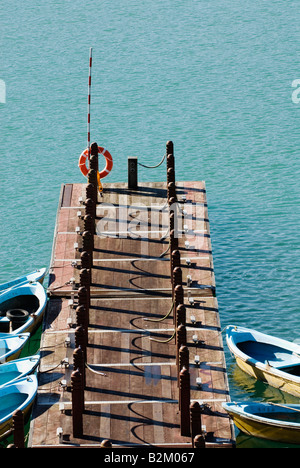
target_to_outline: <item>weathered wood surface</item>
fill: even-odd
[[[79,281],[79,270],[76,265],[80,260],[83,227],[79,212],[82,208],[80,197],[85,198],[85,184],[68,184],[62,187],[54,239],[49,284],[50,297],[41,343],[42,355],[39,379],[39,389],[30,432],[31,447],[48,446],[99,446],[102,440],[109,439],[115,447],[155,445],[169,447],[191,446],[191,437],[180,436],[180,417],[178,405],[178,382],[173,311],[164,320],[158,321],[168,314],[172,306],[172,288],[170,280],[170,257],[167,251],[169,239],[167,234],[168,222],[161,209],[166,204],[166,189],[164,183],[141,184],[138,191],[128,191],[125,184],[104,184],[104,194],[97,208],[97,221],[103,221],[103,203],[117,206],[119,219],[123,219],[115,231],[109,226],[110,236],[94,235],[92,279],[87,354],[84,425],[82,438],[73,438],[72,430],[70,379],[73,371],[73,357],[76,321],[74,304]],[[186,331],[189,362],[191,401],[199,401],[203,407],[202,422],[207,434],[207,446],[227,447],[234,445],[232,425],[222,408],[222,401],[229,401],[227,378],[217,300],[215,296],[215,282],[205,187],[204,182],[177,182],[177,197],[186,196],[186,207],[197,204],[197,220],[193,215],[187,219],[190,224],[179,240],[179,246],[186,311]],[[134,214],[133,205],[139,208],[139,226],[129,225],[137,216],[122,218],[122,210]],[[161,208],[154,215],[147,207],[155,205]],[[63,428],[63,439],[57,437],[57,428]],[[136,227],[139,236],[132,235],[132,227]],[[192,284],[187,284],[188,274],[192,276]],[[195,356],[199,356],[200,363],[195,363]],[[201,378],[201,386],[197,384],[196,378]]]

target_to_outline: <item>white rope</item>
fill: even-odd
[[[106,376],[108,375],[102,372],[97,371],[93,369],[86,363],[85,362],[85,366],[92,372],[99,375],[107,377]]]

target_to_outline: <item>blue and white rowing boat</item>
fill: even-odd
[[[20,379],[16,381],[0,387],[0,439],[3,439],[11,429],[13,413],[18,410],[22,411],[24,416],[25,422],[29,415],[37,393],[38,383],[37,378],[34,374]]]
[[[36,372],[40,361],[40,355],[36,354],[38,355],[29,356],[10,361],[7,362],[0,365],[0,389],[4,385],[6,385],[19,379]]]
[[[294,444],[300,444],[300,404],[285,404],[250,402],[228,402],[222,404],[223,407],[231,417],[233,421],[240,431],[248,435],[264,439],[280,442]]]
[[[46,274],[47,269],[46,268],[42,268],[34,271],[30,273],[16,278],[8,282],[7,282],[0,284],[0,294],[1,294],[8,289],[25,283],[32,282],[38,282],[42,283]]]
[[[0,333],[9,333],[18,334],[26,332],[32,333],[39,326],[46,308],[47,300],[47,295],[43,286],[38,282],[33,282],[31,283],[26,283],[7,290],[0,295]]]
[[[13,360],[17,359],[28,340],[30,336],[30,333],[12,334],[0,333],[0,364]]]
[[[248,328],[230,325],[226,329],[226,339],[229,350],[236,360],[237,365],[244,371],[255,378],[264,382],[272,386],[300,398],[300,347],[298,344],[268,335]]]

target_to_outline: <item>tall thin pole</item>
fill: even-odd
[[[88,160],[90,160],[90,114],[91,94],[91,79],[92,59],[92,48],[90,48],[89,63],[89,71],[88,90],[88,110],[87,129],[87,137],[88,155]]]

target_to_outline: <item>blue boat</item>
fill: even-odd
[[[237,365],[245,372],[257,379],[267,383],[272,386],[300,398],[300,345],[250,329],[243,327],[229,325],[226,329],[226,339],[229,350],[236,360]]]
[[[10,361],[7,362],[0,365],[0,389],[4,385],[8,384],[33,373],[37,370],[40,360],[40,355],[36,354],[38,355],[29,356]]]
[[[30,333],[14,334],[10,334],[0,333],[0,364],[13,360],[17,359],[28,340],[30,336]]]
[[[300,444],[300,404],[284,404],[252,402],[229,402],[221,404],[225,409],[241,432],[251,436],[274,441],[292,444]]]
[[[47,300],[47,295],[43,286],[38,282],[33,282],[31,283],[26,283],[7,290],[0,295],[0,333],[9,333],[18,334],[27,332],[32,333],[40,324],[46,308]]]
[[[1,294],[8,289],[25,283],[32,282],[38,282],[42,283],[46,274],[47,269],[45,268],[41,268],[43,269],[38,269],[32,272],[22,276],[16,278],[8,282],[7,282],[0,284],[0,294]]]
[[[38,385],[37,378],[35,374],[19,379],[16,381],[0,387],[0,440],[6,437],[11,429],[13,413],[18,410],[22,411],[24,416],[25,421],[29,415],[37,393]]]

